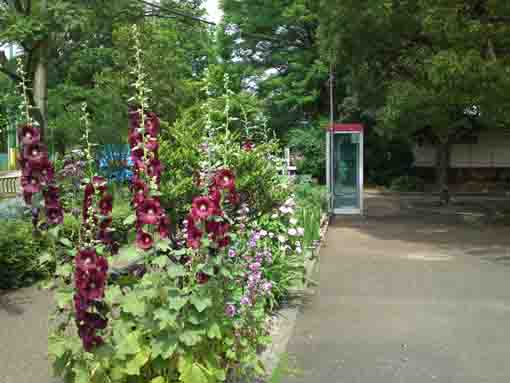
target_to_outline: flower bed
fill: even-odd
[[[132,213],[122,223],[132,231],[126,236],[133,240],[119,252],[112,213],[114,204],[113,195],[106,179],[96,174],[93,165],[93,146],[88,140],[89,115],[84,104],[82,120],[85,126],[84,174],[78,194],[82,202],[81,210],[70,209],[75,221],[70,235],[66,227],[65,207],[55,173],[37,129],[30,120],[20,129],[20,140],[23,144],[23,196],[31,211],[35,234],[47,237],[51,241],[43,261],[55,263],[54,287],[56,296],[55,325],[50,335],[49,350],[55,373],[68,382],[210,383],[243,379],[251,381],[266,374],[259,354],[271,342],[269,319],[297,283],[303,281],[309,242],[314,240],[318,226],[293,197],[294,187],[282,173],[276,150],[277,143],[256,143],[249,135],[243,136],[229,131],[229,114],[226,108],[226,124],[214,127],[209,119],[197,151],[198,160],[192,172],[194,178],[193,197],[174,210],[188,212],[185,218],[164,207],[165,196],[160,185],[167,169],[160,156],[160,120],[148,107],[148,90],[143,69],[143,52],[139,47],[135,28],[135,96],[129,109],[129,139],[133,176],[130,187]],[[176,218],[171,224],[169,215]]]

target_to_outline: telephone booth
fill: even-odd
[[[363,152],[364,126],[360,124],[334,124],[329,127],[327,134],[327,179],[328,189],[330,193],[330,213],[337,215],[348,214],[352,215],[363,214]]]

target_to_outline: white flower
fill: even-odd
[[[288,208],[285,206],[283,206],[279,208],[280,212],[283,212],[281,213],[286,214],[288,212]]]
[[[297,253],[300,254],[302,253],[302,248],[301,247],[297,247],[296,250]]]
[[[297,231],[296,229],[292,228],[291,228],[288,230],[288,234],[291,236],[296,236],[298,232]]]
[[[294,218],[291,218],[290,220],[290,224],[292,225],[296,225],[298,222],[298,220]]]
[[[297,229],[297,231],[299,236],[304,236],[304,228],[300,227]]]
[[[295,204],[295,202],[293,198],[292,197],[288,199],[285,203],[285,205],[290,206],[294,206]]]
[[[279,234],[278,239],[281,243],[285,243],[287,240],[288,239],[284,236],[282,235],[280,235]]]
[[[272,238],[270,239],[274,238],[274,233],[270,232],[269,234],[269,238]]]
[[[263,237],[267,236],[268,232],[267,234],[267,231],[263,230],[262,229],[259,233],[261,237]]]
[[[274,213],[276,214],[274,214],[270,217],[273,219],[277,219],[278,218],[278,214]]]

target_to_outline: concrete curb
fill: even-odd
[[[262,353],[261,360],[267,373],[267,377],[271,377],[273,373],[280,363],[282,355],[285,353],[286,349],[294,330],[297,319],[299,309],[299,305],[302,301],[301,297],[308,291],[308,288],[313,282],[312,276],[315,271],[318,264],[320,252],[328,230],[330,220],[328,215],[324,214],[321,220],[320,239],[318,246],[314,250],[312,256],[309,261],[305,266],[304,287],[301,289],[293,291],[299,297],[295,306],[282,309],[272,319],[270,334],[272,341],[271,345]]]

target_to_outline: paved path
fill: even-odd
[[[7,294],[0,292],[0,383],[52,383],[56,382],[50,376],[50,365],[46,357],[47,351],[48,318],[51,301],[48,293],[34,287]]]
[[[289,371],[290,377],[283,378],[283,383],[423,383],[427,382],[452,383],[508,383],[510,379],[510,228],[472,227],[438,222],[442,217],[377,217],[337,221],[330,229],[326,245],[322,253],[316,293],[304,307],[288,347]]]

